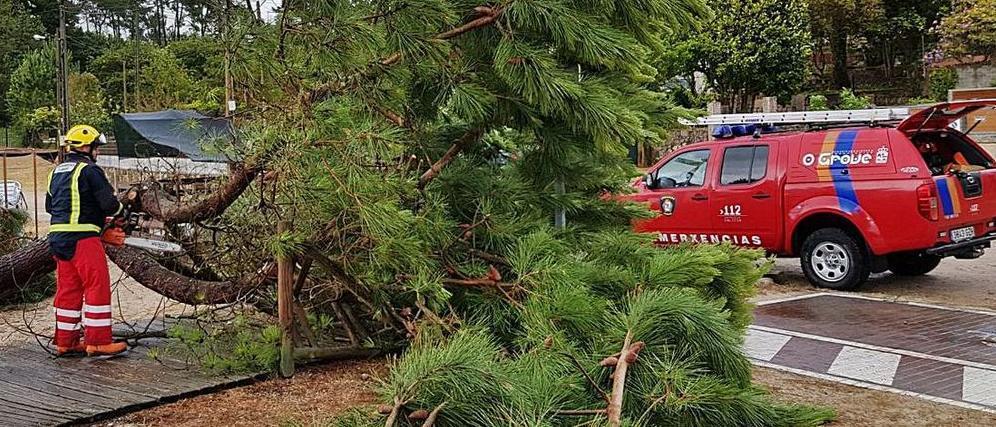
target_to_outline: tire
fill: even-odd
[[[902,253],[891,254],[887,258],[889,270],[894,274],[898,276],[905,276],[909,277],[916,276],[921,276],[929,273],[935,269],[940,263],[942,258],[934,255],[930,255],[923,252],[906,252]]]
[[[814,285],[818,287],[839,290],[853,290],[865,282],[871,273],[871,259],[865,246],[862,242],[843,230],[835,228],[824,228],[816,231],[806,238],[801,249],[801,265],[806,278]]]

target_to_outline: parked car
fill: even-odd
[[[971,260],[980,257],[996,236],[996,160],[966,134],[948,127],[969,113],[996,104],[996,100],[943,103],[919,112],[894,125],[871,123],[864,126],[837,128],[826,126],[817,130],[734,137],[689,145],[676,150],[653,166],[643,179],[633,183],[637,192],[623,197],[646,204],[660,214],[634,224],[637,231],[657,234],[660,245],[728,242],[742,246],[760,248],[778,256],[799,257],[806,278],[817,286],[843,290],[857,288],[874,272],[890,270],[897,275],[923,275],[933,270],[945,256]]]

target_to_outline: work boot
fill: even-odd
[[[60,357],[76,355],[81,355],[87,351],[87,346],[82,342],[78,342],[72,346],[57,346],[56,353],[57,356]]]
[[[102,345],[86,345],[86,352],[88,356],[108,356],[120,354],[128,350],[127,344],[123,342],[113,342],[113,343]]]

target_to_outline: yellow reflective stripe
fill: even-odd
[[[101,230],[101,228],[95,225],[89,224],[52,224],[49,229],[50,232],[95,232],[99,233]]]
[[[119,206],[118,208],[112,216],[117,216],[120,214],[121,214],[124,209],[124,205],[119,200]]]
[[[77,165],[72,176],[71,183],[71,211],[69,224],[78,224],[79,222],[81,199],[79,189],[79,177],[86,164],[80,161]]]
[[[55,171],[54,167],[49,173],[48,175],[47,186],[47,192],[50,196],[51,194],[51,187],[52,179]]]

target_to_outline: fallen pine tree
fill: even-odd
[[[658,76],[663,36],[698,25],[709,12],[701,0],[627,0],[607,2],[509,0],[475,3],[457,0],[410,0],[402,2],[284,2],[274,25],[235,15],[225,41],[239,46],[232,57],[234,80],[248,102],[238,121],[239,139],[231,148],[243,161],[212,193],[182,202],[151,183],[137,188],[138,207],[161,222],[186,251],[183,257],[159,257],[129,249],[109,250],[109,257],[138,282],[173,299],[202,304],[241,302],[272,312],[274,290],[268,274],[276,255],[295,258],[294,298],[307,313],[297,319],[365,354],[409,346],[379,386],[386,405],[380,415],[361,414],[340,421],[347,424],[422,425],[720,425],[781,426],[818,424],[830,418],[827,411],[774,403],[750,382],[750,365],[739,349],[750,318],[753,285],[767,267],[762,253],[723,246],[685,246],[663,250],[630,231],[631,221],[647,217],[646,207],[618,203],[606,194],[624,192],[639,173],[624,156],[629,144],[655,145],[685,111],[672,105],[660,87],[670,76]],[[41,245],[35,244],[9,256],[42,264]],[[273,229],[279,220],[291,221],[293,230],[279,233]],[[557,211],[566,219],[566,226],[553,226]],[[22,271],[10,265],[11,278]]]

